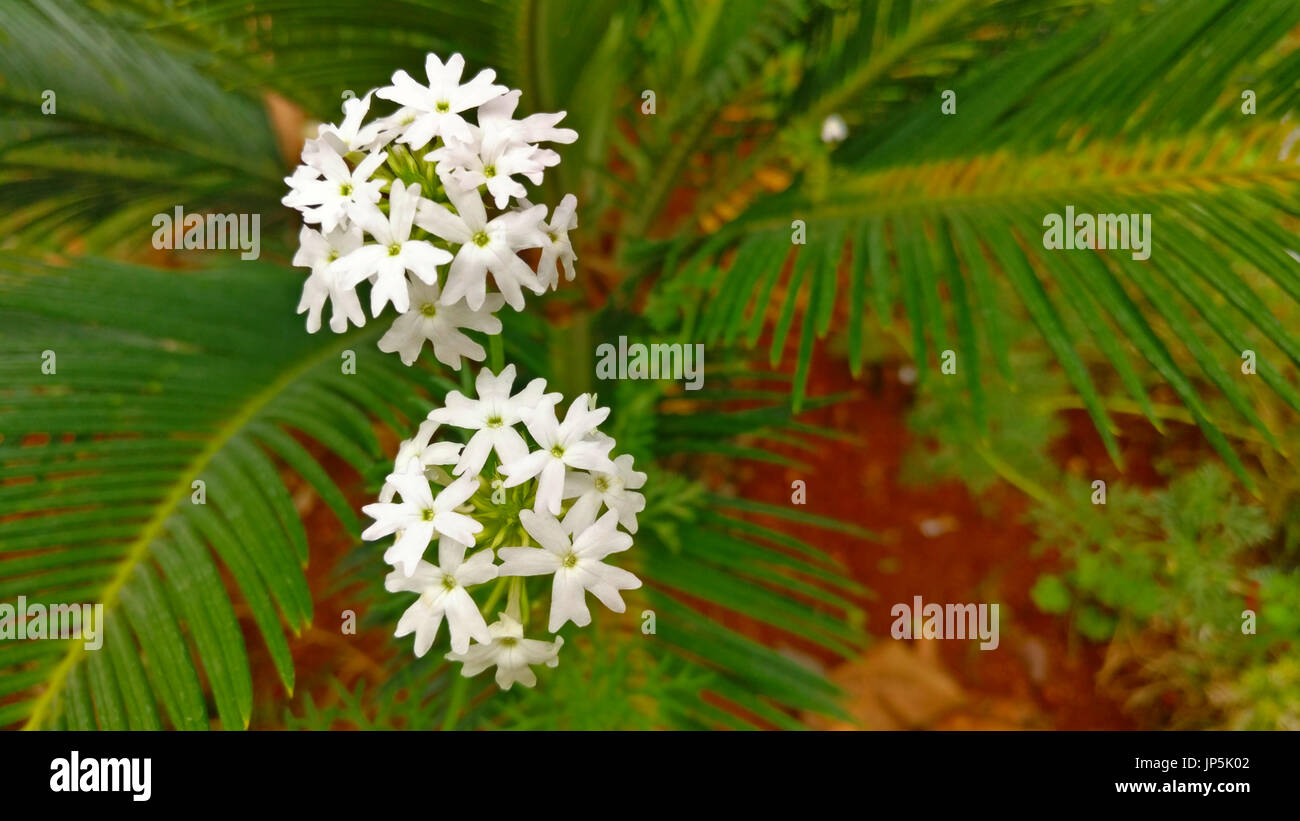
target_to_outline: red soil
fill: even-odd
[[[873,595],[862,603],[867,615],[866,631],[877,645],[890,643],[891,607],[919,595],[925,603],[999,602],[1001,646],[982,652],[974,641],[931,641],[922,655],[937,651],[937,662],[965,691],[965,707],[925,722],[934,728],[990,728],[1123,729],[1135,726],[1111,697],[1099,692],[1094,683],[1105,649],[1071,636],[1064,620],[1038,612],[1028,594],[1039,574],[1058,569],[1052,552],[1032,553],[1035,535],[1021,520],[1028,501],[1010,485],[997,484],[978,502],[958,481],[916,487],[899,483],[901,457],[914,440],[904,426],[912,389],[898,381],[896,367],[878,370],[875,389],[852,379],[845,364],[818,356],[813,363],[808,394],[850,393],[851,399],[800,418],[859,437],[858,443],[832,443],[813,454],[787,452],[810,466],[806,471],[745,464],[734,479],[739,495],[783,506],[791,505],[791,483],[798,478],[806,482],[807,512],[854,523],[881,535],[880,543],[802,527],[797,533],[837,557]],[[1070,419],[1071,433],[1058,444],[1056,456],[1069,467],[1097,469],[1102,477],[1115,473],[1087,417]],[[769,628],[749,626],[764,641],[834,666],[836,659]],[[854,692],[854,682],[862,677],[861,664],[849,664],[832,673],[852,697],[872,698],[870,693]],[[1124,478],[1142,483],[1155,480],[1139,457]],[[1135,451],[1140,455],[1149,437],[1134,430]],[[941,532],[927,537],[922,522]]]

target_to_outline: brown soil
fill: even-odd
[[[882,536],[879,543],[837,534],[800,528],[799,536],[824,546],[873,594],[863,602],[872,649],[846,664],[768,628],[754,630],[767,642],[830,667],[831,677],[845,688],[858,727],[926,727],[938,729],[1127,729],[1136,726],[1111,697],[1098,691],[1095,683],[1105,649],[1072,636],[1064,620],[1038,612],[1028,594],[1039,574],[1058,568],[1051,551],[1034,554],[1035,533],[1021,521],[1027,500],[1011,486],[999,483],[977,501],[958,481],[918,486],[899,484],[902,455],[913,442],[904,422],[913,391],[898,380],[896,367],[883,367],[855,382],[843,363],[820,357],[814,361],[808,394],[851,393],[850,400],[809,414],[805,419],[859,437],[859,443],[832,443],[814,454],[788,452],[809,465],[807,471],[746,464],[734,481],[741,496],[784,506],[791,504],[791,482],[806,481],[808,512],[859,524]],[[896,642],[889,637],[892,606],[920,595],[925,603],[999,602],[1001,646],[984,652],[972,641]],[[1102,471],[1091,475],[1109,476],[1115,472],[1087,418],[1079,414],[1054,453],[1069,469]],[[1124,441],[1135,457],[1125,479],[1145,484],[1156,480],[1142,452],[1155,442],[1137,427]]]

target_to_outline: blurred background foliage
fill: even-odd
[[[843,715],[834,686],[789,646],[844,659],[862,649],[864,589],[821,546],[832,538],[869,550],[871,522],[847,524],[744,498],[726,479],[742,461],[789,469],[821,449],[855,442],[800,417],[844,398],[808,395],[814,357],[832,357],[857,377],[881,363],[905,363],[915,374],[913,480],[959,477],[977,496],[997,482],[1014,486],[1061,569],[1034,585],[1034,602],[1115,652],[1105,672],[1144,710],[1143,693],[1179,692],[1178,706],[1149,708],[1152,722],[1182,726],[1296,726],[1300,687],[1293,650],[1297,632],[1295,435],[1297,320],[1295,109],[1300,90],[1300,5],[1282,0],[533,0],[490,2],[295,0],[26,0],[0,11],[0,600],[104,601],[109,613],[107,652],[86,654],[64,642],[0,644],[0,724],[45,727],[795,727],[806,714]],[[389,638],[313,690],[296,690],[304,646],[335,641],[338,608],[358,610],[369,634],[388,631],[398,605],[380,593],[380,550],[358,543],[357,507],[378,488],[397,441],[464,376],[425,364],[409,369],[373,349],[380,326],[310,338],[292,312],[301,275],[287,269],[298,222],[278,201],[304,135],[429,51],[464,53],[473,69],[493,66],[532,111],[563,110],[581,138],[547,176],[543,200],[578,195],[580,279],[506,325],[506,358],[569,394],[598,389],[621,446],[651,473],[634,568],[649,584],[621,619],[606,612],[534,691],[498,694]],[[670,383],[595,383],[593,347],[618,336],[707,343],[707,389],[689,395]],[[261,214],[263,261],[154,252],[151,217],[180,205],[188,212]],[[1153,214],[1153,256],[1041,251],[1042,216],[1069,205],[1079,212]],[[1143,471],[1144,482],[1113,481],[1101,516],[1086,480],[1052,454],[1072,414],[1085,414],[1114,471]],[[1138,424],[1164,434],[1197,427],[1195,442],[1149,472],[1124,437]],[[821,142],[821,123],[835,114],[848,125],[843,143]],[[1253,603],[1260,635],[1242,637],[1239,614]],[[208,504],[189,504],[194,479],[208,482]],[[320,499],[333,518],[320,526],[304,497]],[[58,353],[57,379],[38,369],[45,350]],[[956,379],[938,370],[943,350],[957,353]],[[356,351],[357,374],[340,374],[339,355]],[[1244,349],[1257,352],[1257,374],[1239,371]],[[942,91],[956,90],[956,116],[940,110]],[[641,610],[655,611],[656,633],[643,634]],[[57,113],[42,113],[45,91],[56,92]]]

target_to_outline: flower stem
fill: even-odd
[[[485,617],[488,618],[496,604],[499,600],[503,591],[507,590],[507,586],[512,581],[511,577],[499,577],[497,585],[495,585],[489,598],[481,610]]]
[[[501,334],[496,334],[489,337],[489,362],[491,370],[495,373],[499,374],[504,368],[504,347]]]
[[[451,687],[450,700],[440,730],[447,731],[454,729],[460,717],[461,708],[464,702],[469,679],[462,675],[454,675],[455,679]]]
[[[521,606],[520,601],[523,581],[522,577],[512,577],[510,580],[510,591],[506,611],[506,615],[517,621],[521,621]]]
[[[584,310],[572,314],[568,322],[560,326],[550,326],[549,353],[551,372],[556,378],[557,387],[569,401],[581,393],[591,393],[594,380],[595,355],[592,343],[592,315]]]

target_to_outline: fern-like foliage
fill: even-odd
[[[176,55],[146,35],[141,25],[119,26],[81,4],[58,0],[39,0],[33,3],[9,4],[0,16],[0,237],[63,252],[72,247],[133,253],[148,246],[153,215],[183,204],[188,210],[274,214],[283,176],[274,137],[260,99],[232,93],[200,70],[196,53]]]
[[[807,110],[822,116],[841,111],[859,126],[839,149],[783,150],[767,139],[742,163],[754,181],[725,202],[696,205],[698,231],[646,253],[674,270],[659,288],[664,308],[677,304],[704,339],[768,341],[772,362],[796,350],[795,407],[817,339],[843,329],[853,368],[860,368],[865,317],[891,325],[901,304],[906,346],[924,380],[934,370],[940,351],[955,350],[976,419],[986,415],[979,368],[986,348],[1012,383],[1002,319],[1008,299],[1022,306],[1072,382],[1117,464],[1122,460],[1102,396],[1069,328],[1083,328],[1139,408],[1159,426],[1141,378],[1144,368],[1158,372],[1238,476],[1247,478],[1223,431],[1229,421],[1209,416],[1205,396],[1218,393],[1275,448],[1278,443],[1231,372],[1245,349],[1260,351],[1259,376],[1294,409],[1300,399],[1287,376],[1300,344],[1267,307],[1275,291],[1286,300],[1300,296],[1291,239],[1297,174],[1293,129],[1284,119],[1297,99],[1292,78],[1300,56],[1283,35],[1300,17],[1300,9],[1284,3],[1199,1],[1170,6],[1119,1],[1079,14],[1062,8],[1031,45],[991,53],[989,63],[954,72],[954,62],[935,61],[926,81],[864,115],[831,92],[832,105]],[[1152,214],[1154,249],[1148,262],[1125,253],[1043,252],[1043,217],[1068,207],[1079,213]],[[933,4],[908,32],[925,41],[982,19],[959,2]],[[940,91],[957,89],[957,115],[942,113]],[[807,224],[807,244],[790,244],[795,219]],[[1244,90],[1263,101],[1255,114],[1242,113]],[[795,85],[791,100],[817,81],[812,72]],[[1212,337],[1195,332],[1190,314],[1207,321]],[[1019,24],[1013,16],[995,30],[1003,38]],[[889,88],[890,68],[867,73]],[[764,168],[778,189],[764,192]],[[816,123],[799,123],[809,136]]]
[[[284,464],[310,483],[351,531],[358,527],[352,506],[296,434],[304,434],[357,469],[366,470],[382,455],[369,418],[415,418],[425,372],[403,368],[373,349],[374,330],[341,337],[310,337],[274,315],[294,301],[297,278],[263,265],[216,269],[188,276],[86,259],[66,269],[7,254],[0,270],[4,389],[0,391],[0,462],[6,480],[0,491],[0,549],[4,597],[23,595],[31,602],[99,602],[105,606],[104,652],[87,652],[78,640],[4,646],[3,691],[12,695],[0,712],[0,724],[22,719],[30,726],[132,727],[206,728],[210,709],[201,681],[206,681],[222,727],[247,727],[252,697],[248,659],[232,600],[247,608],[287,692],[295,677],[286,632],[295,633],[312,619],[312,600],[303,571],[309,555],[305,531],[279,471]],[[356,374],[342,367],[345,350],[357,354]]]

